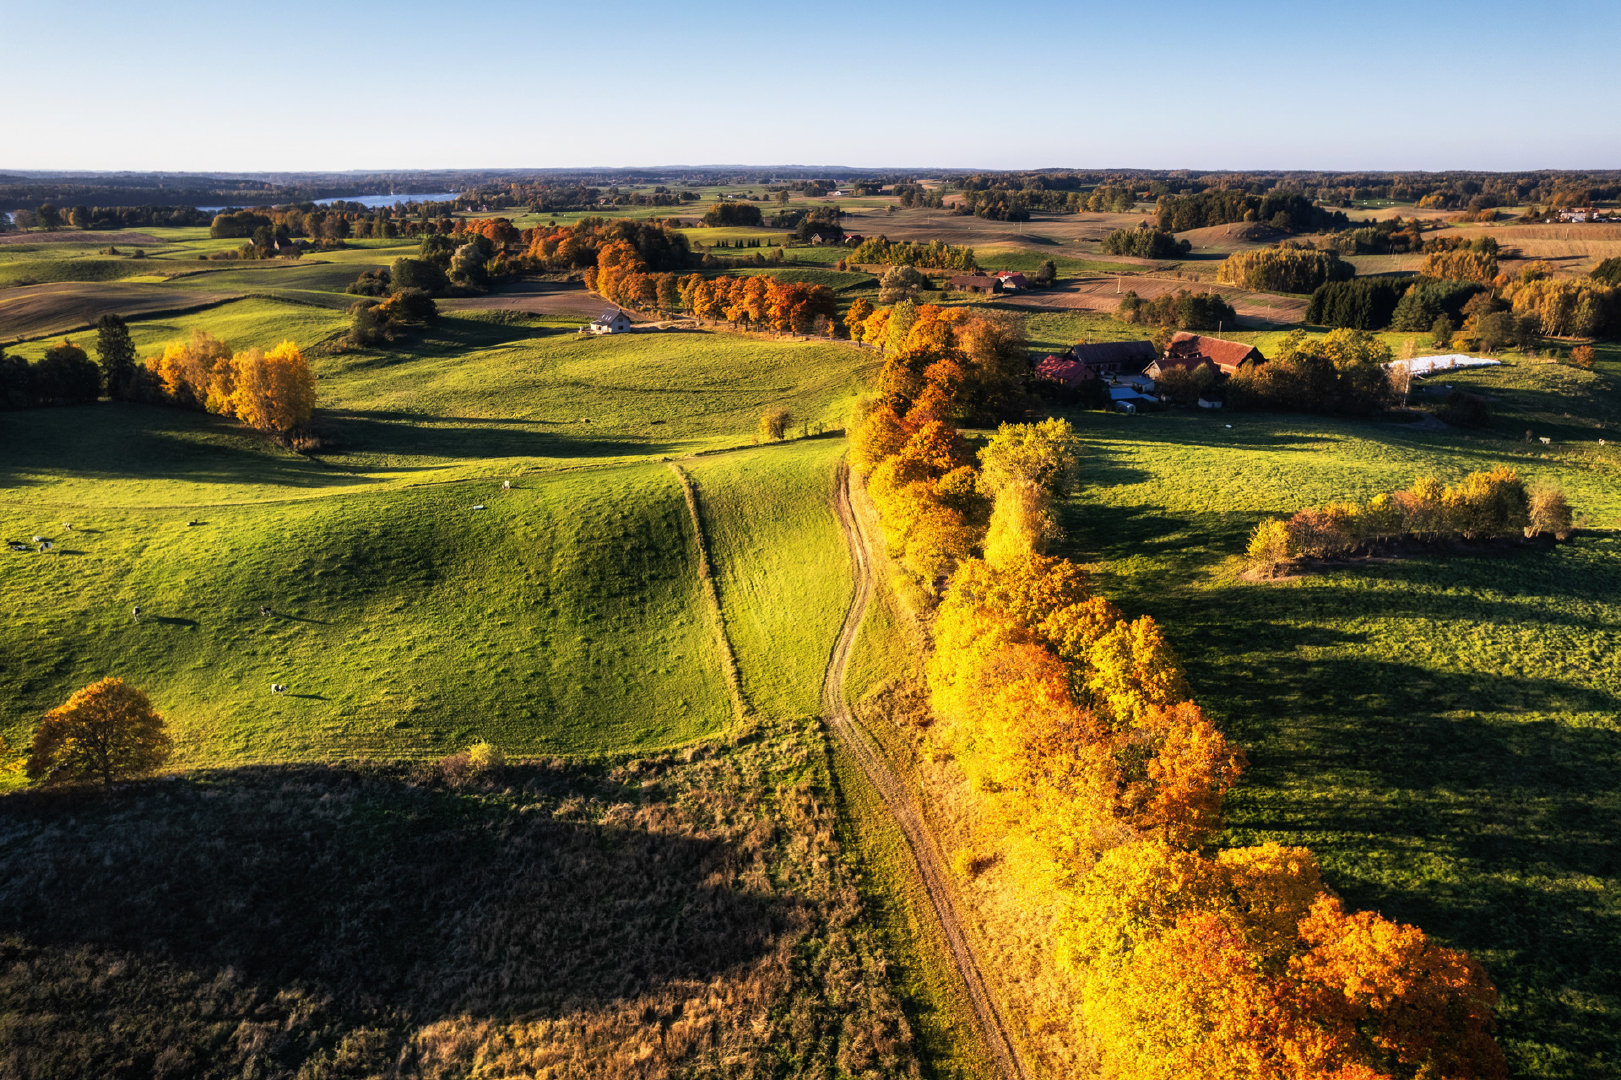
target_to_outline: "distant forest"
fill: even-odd
[[[1376,200],[1444,209],[1480,211],[1508,205],[1553,208],[1609,202],[1621,197],[1621,171],[1581,172],[1558,171],[1406,173],[1157,171],[1153,170],[976,172],[943,170],[860,170],[841,167],[750,167],[708,166],[657,169],[453,170],[364,173],[110,173],[0,172],[0,211],[33,210],[44,204],[106,208],[227,206],[250,208],[395,192],[454,192],[460,209],[554,212],[610,206],[689,206],[700,198],[696,188],[720,186],[755,187],[748,197],[761,202],[795,193],[812,196],[894,194],[906,205],[954,206],[956,212],[1003,220],[1026,220],[1032,212],[1130,211],[1141,200],[1157,204],[1160,228],[1235,219],[1231,209],[1256,211],[1252,220],[1287,222],[1293,231],[1338,225],[1333,211]]]

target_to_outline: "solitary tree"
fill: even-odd
[[[104,387],[109,397],[116,400],[129,397],[135,370],[136,352],[127,326],[119,316],[110,313],[102,316],[97,325],[98,340],[97,349]]]
[[[26,768],[28,779],[49,784],[96,778],[109,785],[116,778],[154,771],[166,761],[173,746],[162,721],[143,692],[117,678],[107,678],[75,692],[65,704],[49,712],[35,734]]]
[[[792,414],[787,409],[776,407],[766,411],[762,416],[758,428],[758,435],[762,441],[779,441],[783,439],[789,426],[793,420]]]

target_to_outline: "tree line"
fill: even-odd
[[[291,437],[308,424],[315,402],[315,380],[298,346],[288,340],[266,353],[254,347],[234,353],[225,343],[200,330],[188,341],[169,343],[160,354],[139,362],[126,323],[116,315],[104,315],[97,325],[99,363],[90,361],[85,351],[69,340],[49,349],[33,365],[0,349],[0,405],[10,408],[90,403],[105,393],[110,399],[169,405],[234,417],[251,427],[282,437]]]
[[[927,268],[972,271],[980,270],[973,248],[951,245],[937,240],[922,244],[906,241],[891,241],[883,236],[867,238],[852,250],[846,261],[853,264],[907,265]]]
[[[1304,246],[1286,244],[1280,246],[1237,252],[1229,256],[1217,267],[1217,281],[1259,291],[1298,293],[1310,293],[1325,282],[1349,279],[1354,275],[1354,267],[1331,252],[1320,251]]]
[[[1246,553],[1253,567],[1270,573],[1282,565],[1305,558],[1326,559],[1368,553],[1392,542],[1502,539],[1545,535],[1564,540],[1571,530],[1573,513],[1562,490],[1551,486],[1528,487],[1515,470],[1502,466],[1486,471],[1470,473],[1457,484],[1447,485],[1432,475],[1420,477],[1407,489],[1376,495],[1365,503],[1344,502],[1300,510],[1289,518],[1263,521],[1252,532]]]
[[[1288,233],[1307,233],[1347,227],[1350,220],[1342,211],[1325,209],[1309,196],[1297,192],[1276,190],[1259,195],[1237,188],[1222,188],[1183,195],[1164,195],[1157,200],[1154,215],[1156,227],[1168,232],[1179,232],[1197,228],[1243,222],[1259,222]]]
[[[1038,931],[1056,938],[1055,961],[1072,973],[1079,993],[1070,1010],[1110,1076],[1243,1075],[1378,1077],[1399,1074],[1501,1079],[1507,1068],[1492,1035],[1495,992],[1481,966],[1464,953],[1437,945],[1416,928],[1348,908],[1326,886],[1309,850],[1275,844],[1207,850],[1221,826],[1222,802],[1246,761],[1197,707],[1177,657],[1152,617],[1132,618],[1094,591],[1082,567],[1044,552],[1060,533],[1051,506],[1077,483],[1079,446],[1065,421],[1003,425],[977,458],[945,415],[964,349],[956,333],[937,322],[918,336],[909,328],[851,445],[852,464],[866,478],[892,555],[925,597],[936,597],[927,680],[933,715],[928,744],[960,763],[976,806],[965,809],[1010,852],[1010,875]]]
[[[1123,255],[1155,259],[1167,259],[1186,255],[1191,249],[1191,243],[1185,239],[1179,241],[1167,231],[1140,224],[1137,228],[1114,230],[1102,242],[1102,248],[1107,254]]]
[[[700,319],[727,322],[747,328],[802,334],[831,333],[838,303],[827,286],[781,280],[765,275],[742,277],[651,271],[638,252],[628,241],[613,241],[599,251],[596,266],[587,272],[587,284],[605,298],[623,307],[649,312],[688,313]]]

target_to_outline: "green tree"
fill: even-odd
[[[132,391],[136,364],[136,351],[126,324],[119,316],[110,313],[102,316],[97,325],[97,350],[103,386],[108,396],[115,400],[129,399]]]
[[[149,772],[161,767],[173,749],[162,718],[153,708],[146,694],[116,678],[107,678],[75,692],[65,704],[49,712],[35,734],[25,772],[30,779],[47,785],[88,779],[110,784],[117,778]]]
[[[53,204],[47,202],[40,205],[36,212],[37,217],[41,226],[46,229],[56,229],[61,227],[62,221],[59,209]]]
[[[1057,267],[1053,260],[1049,259],[1041,262],[1032,279],[1032,283],[1038,287],[1050,287],[1057,283]]]

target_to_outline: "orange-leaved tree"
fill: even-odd
[[[173,748],[161,716],[156,713],[145,693],[117,678],[105,678],[74,693],[65,704],[49,712],[35,734],[25,772],[29,779],[47,784],[95,778],[108,785],[116,778],[150,772],[162,766]]]

